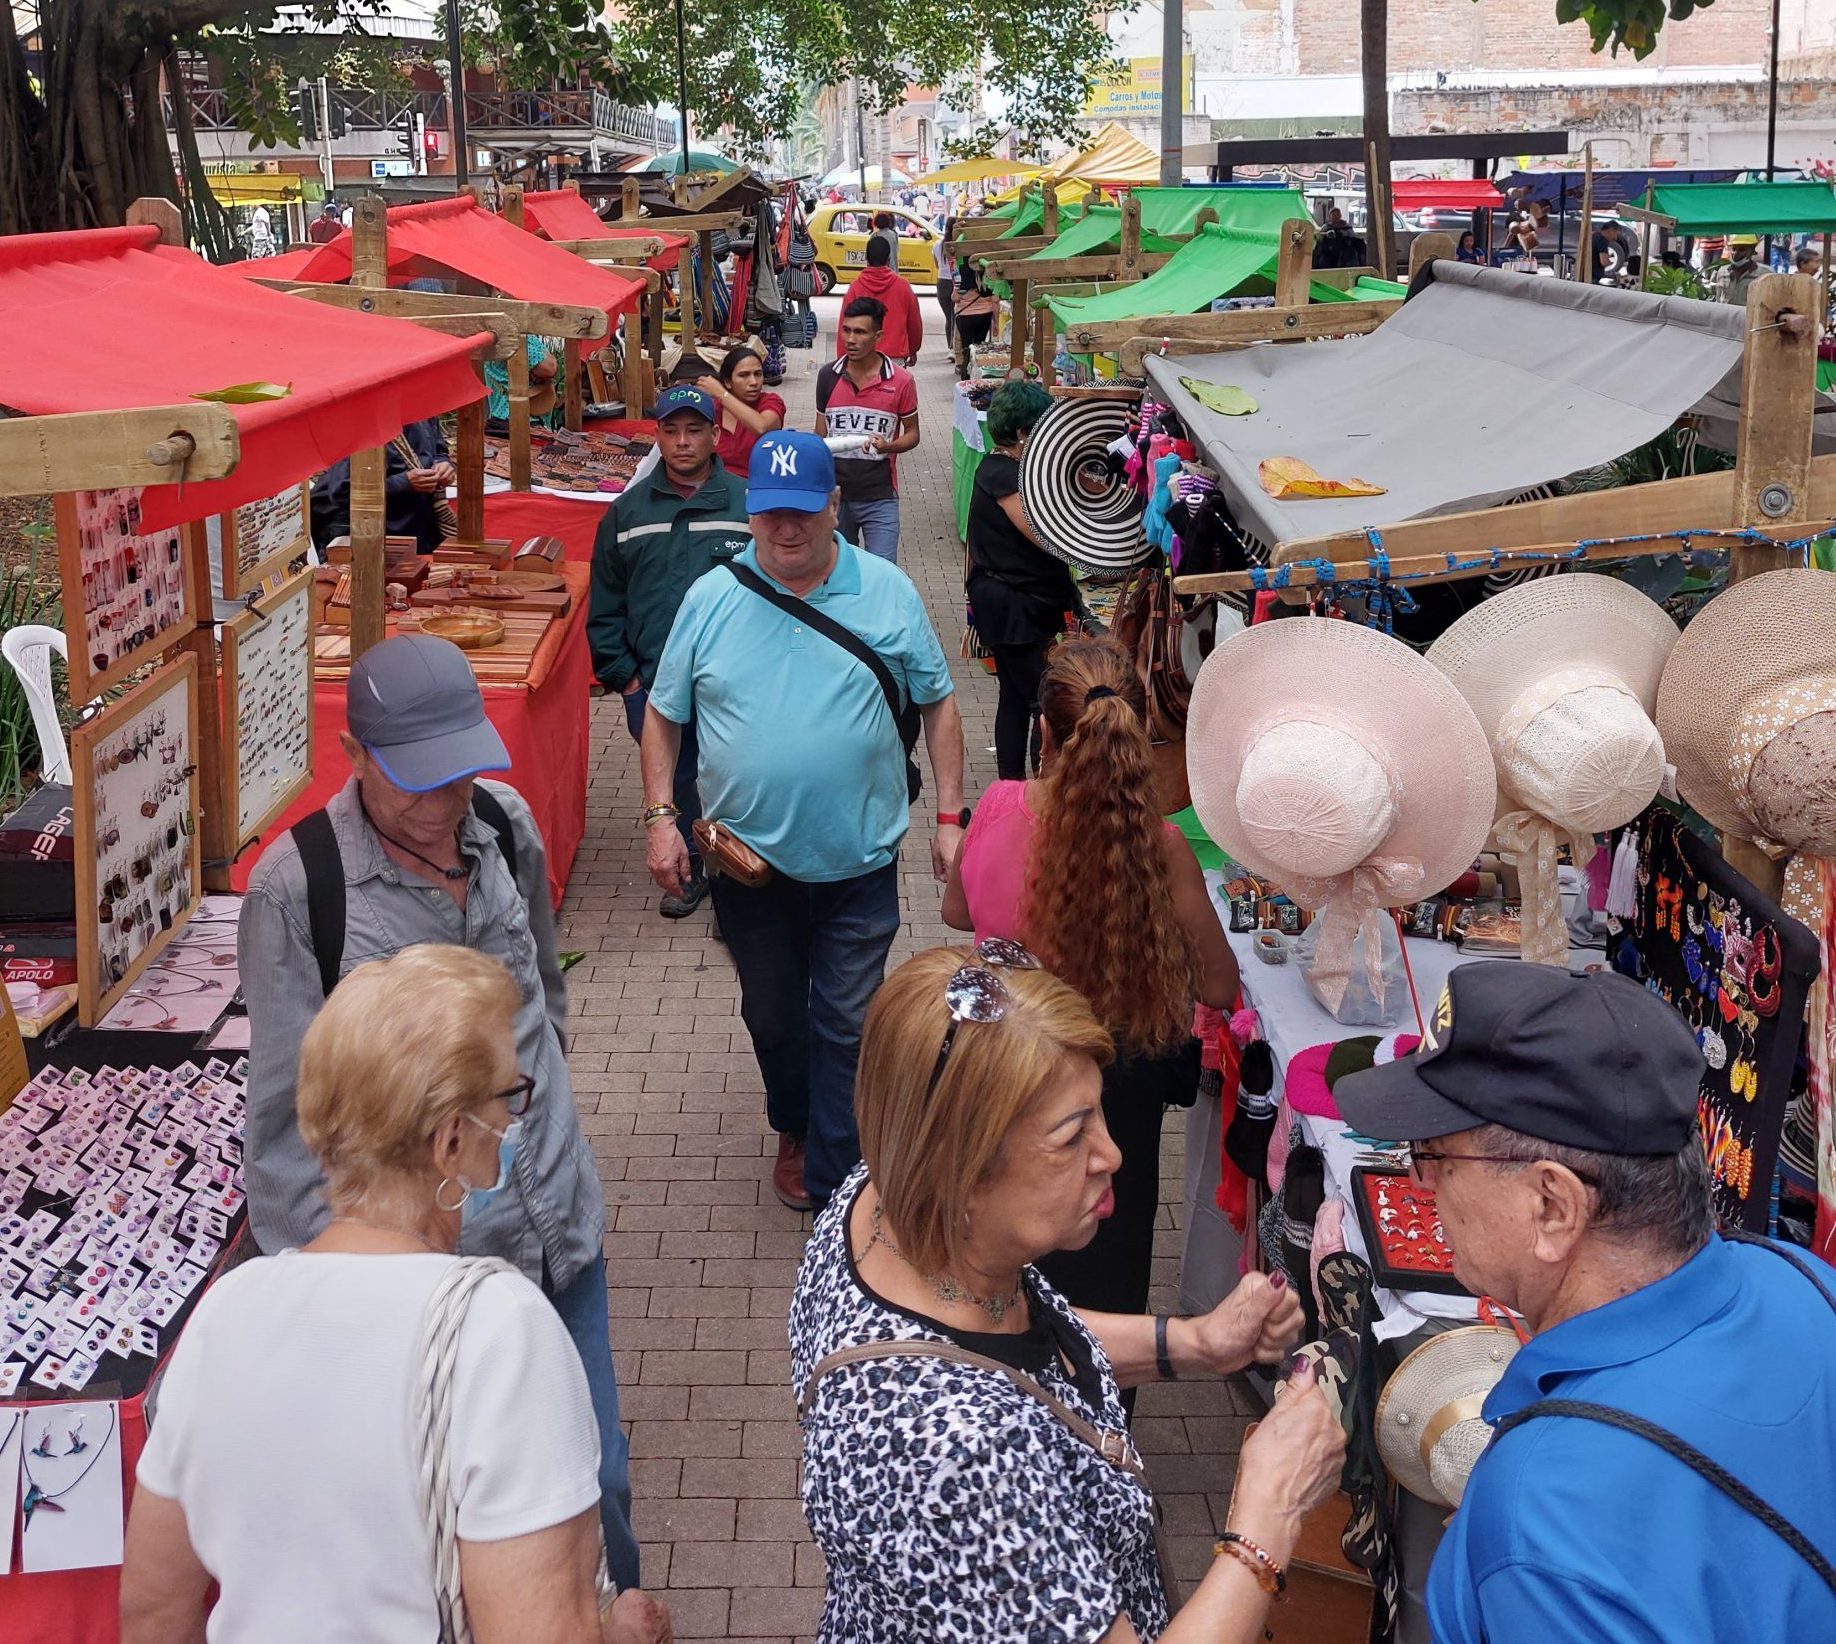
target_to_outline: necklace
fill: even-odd
[[[332,1224],[356,1225],[371,1230],[388,1232],[415,1240],[432,1253],[447,1254],[418,1232],[396,1224],[388,1224],[352,1216],[340,1216],[332,1218]]]
[[[412,847],[386,833],[377,826],[365,807],[363,813],[365,819],[380,839],[411,856],[448,881],[465,880],[469,875],[469,868],[463,865],[451,868],[440,865]],[[458,836],[455,832],[455,845]]]
[[[23,1530],[29,1531],[34,1512],[41,1510],[62,1513],[67,1510],[59,1504],[59,1498],[67,1494],[83,1481],[106,1450],[109,1438],[113,1436],[115,1421],[115,1407],[111,1404],[109,1408],[109,1431],[95,1448],[95,1453],[71,1482],[56,1491],[46,1491],[33,1477],[29,1456],[22,1456],[23,1471],[28,1486],[22,1502]]]
[[[1018,1282],[1008,1295],[983,1296],[971,1291],[949,1274],[923,1274],[919,1276],[929,1283],[938,1299],[951,1303],[969,1303],[981,1310],[995,1326],[1001,1323],[1009,1310],[1020,1305],[1022,1300],[1022,1287]],[[870,1245],[877,1244],[887,1249],[892,1256],[917,1272],[916,1268],[883,1232],[881,1207],[877,1203],[871,1214],[871,1232]]]

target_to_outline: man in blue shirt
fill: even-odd
[[[1836,1291],[1836,1273],[1799,1251],[1712,1233],[1709,1175],[1696,1112],[1703,1064],[1691,1029],[1671,1007],[1617,973],[1576,974],[1506,960],[1456,969],[1418,1054],[1340,1079],[1334,1093],[1345,1121],[1362,1134],[1412,1142],[1413,1170],[1433,1189],[1462,1283],[1518,1309],[1534,1333],[1483,1404],[1495,1438],[1477,1464],[1430,1572],[1425,1599],[1436,1644],[1701,1644],[1730,1638],[1836,1639]],[[1754,1497],[1743,1504],[1709,1476],[1718,1467]],[[1785,1538],[1794,1531],[1810,1545],[1810,1558]]]
[[[765,434],[754,449],[747,500],[754,543],[734,561],[794,604],[783,609],[721,565],[693,584],[681,606],[652,683],[642,742],[648,869],[665,893],[678,894],[689,868],[670,796],[682,725],[697,727],[701,809],[771,864],[771,880],[755,888],[725,877],[712,880],[716,916],[739,973],[742,1009],[766,1087],[768,1116],[780,1139],[773,1189],[792,1208],[820,1207],[859,1159],[852,1093],[862,1025],[900,920],[896,860],[910,821],[905,748],[885,694],[866,663],[810,622],[827,617],[867,643],[891,674],[901,703],[919,706],[938,804],[931,865],[942,881],[960,847],[964,823],[962,727],[946,659],[916,588],[902,571],[840,539],[834,463],[824,442],[809,433]]]

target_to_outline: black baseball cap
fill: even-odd
[[[1628,978],[1611,971],[1580,973],[1510,959],[1461,965],[1451,973],[1417,1053],[1341,1077],[1332,1092],[1345,1122],[1364,1135],[1391,1140],[1422,1140],[1493,1124],[1554,1144],[1614,1155],[1660,1155],[1679,1151],[1696,1125],[1698,1093],[1705,1063],[1692,1030],[1671,1006]]]

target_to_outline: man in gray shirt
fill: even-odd
[[[611,1355],[603,1251],[604,1201],[592,1153],[580,1129],[564,1049],[566,990],[556,951],[544,845],[525,801],[508,785],[473,781],[482,771],[507,769],[510,761],[462,652],[447,641],[417,634],[395,636],[366,652],[350,670],[344,747],[355,773],[322,811],[274,841],[255,868],[239,922],[239,961],[252,1032],[245,1150],[250,1224],[265,1254],[308,1243],[330,1219],[320,1170],[297,1131],[295,1096],[299,1045],[331,982],[358,965],[418,943],[456,943],[498,958],[517,982],[524,1000],[515,1024],[519,1068],[535,1080],[508,1191],[462,1225],[460,1252],[508,1259],[550,1296],[582,1355],[600,1433],[602,1518],[610,1570],[620,1589],[638,1586],[638,1548],[630,1526],[629,1464]]]

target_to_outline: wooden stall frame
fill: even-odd
[[[313,572],[309,567],[254,603],[252,608],[223,626],[220,722],[223,727],[221,777],[217,798],[223,813],[223,830],[232,857],[265,832],[311,784],[314,719],[313,661],[314,651],[310,607]],[[240,649],[245,640],[270,620],[276,608],[305,592],[309,613],[302,662],[307,674],[305,735],[307,752],[307,769],[272,804],[250,828],[240,826],[240,793],[242,777],[238,731],[241,686]]]
[[[202,828],[190,835],[191,902],[168,928],[160,931],[126,969],[120,982],[101,987],[101,957],[94,913],[99,903],[98,859],[94,849],[78,848],[75,861],[78,963],[78,1022],[93,1028],[157,956],[187,924],[204,891],[202,876]],[[200,747],[200,692],[195,658],[181,654],[71,732],[74,825],[79,843],[96,839],[94,754],[97,742],[112,734],[122,720],[133,718],[182,683],[187,687],[187,730],[194,761]],[[192,814],[198,814],[201,788],[198,769],[190,777]]]
[[[0,418],[0,495],[32,496],[71,491],[134,488],[223,478],[233,472],[240,459],[239,428],[226,405],[196,402],[106,411]]]
[[[301,529],[287,545],[270,552],[244,573],[239,566],[240,541],[239,508],[220,515],[221,565],[220,592],[225,599],[239,599],[261,588],[269,577],[306,553],[311,543],[310,481],[283,489],[298,494]]]

